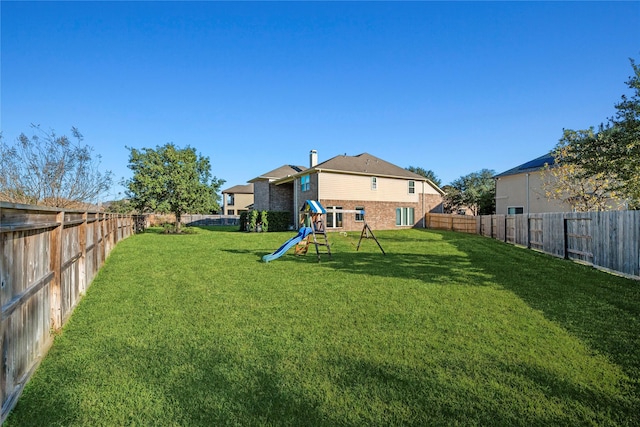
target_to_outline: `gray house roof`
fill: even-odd
[[[422,181],[427,181],[425,177],[407,170],[367,153],[363,153],[355,156],[339,155],[319,164],[312,168],[312,170],[344,172],[369,175],[374,176],[381,176],[407,178]]]
[[[229,188],[222,191],[222,193],[231,194],[253,194],[254,192],[253,183],[249,183],[251,184],[243,185],[237,185]]]
[[[309,168],[304,168],[298,173],[284,176],[276,180],[273,184],[278,185],[293,181],[297,177],[307,173],[322,172],[327,172],[396,178],[407,179],[426,182],[443,195],[444,193],[439,187],[430,180],[420,175],[400,167],[367,153],[363,153],[355,156],[339,155]]]
[[[547,164],[552,166],[555,162],[553,155],[549,153],[515,167],[499,174],[493,177],[496,178],[524,173],[537,171],[543,168]]]
[[[248,181],[248,182],[252,183],[257,181],[270,180],[274,180],[286,177],[292,175],[294,175],[307,169],[306,167],[302,166],[286,165],[282,166],[259,176]]]

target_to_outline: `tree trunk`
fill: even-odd
[[[176,212],[175,215],[176,219],[175,226],[176,233],[180,233],[181,231],[180,226],[181,228],[181,214],[180,212]]]

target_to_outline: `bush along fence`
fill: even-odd
[[[241,213],[239,219],[239,231],[261,231],[263,232],[270,231],[274,232],[291,230],[291,213],[284,211],[264,211],[252,210],[250,211]]]
[[[426,214],[425,219],[426,228],[451,230],[477,234],[548,253],[554,256],[581,262],[606,270],[622,274],[631,278],[640,279],[640,211],[608,211],[604,212],[584,212],[471,216],[440,214]]]
[[[132,216],[106,213],[31,206],[0,202],[0,300],[2,309],[0,339],[0,393],[2,401],[1,424],[15,404],[24,386],[52,343],[52,333],[61,328],[69,317],[114,246],[135,232],[135,221]]]

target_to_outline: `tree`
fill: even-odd
[[[596,132],[593,127],[586,130],[565,130],[562,138],[558,145],[558,149],[567,146],[566,161],[579,166],[584,177],[595,176],[602,176],[616,184],[616,190],[629,201],[631,206],[640,207],[640,66],[636,65],[633,59],[630,59],[634,74],[625,84],[635,92],[629,97],[622,95],[621,102],[615,105],[616,113],[614,117],[608,119],[607,123],[599,126]]]
[[[187,147],[183,149],[177,148],[172,142],[154,149],[144,148],[140,150],[127,147],[130,151],[129,167],[133,172],[133,177],[125,182],[131,202],[139,212],[170,212],[176,215],[176,230],[180,232],[180,221],[183,213],[208,213],[219,209],[219,199],[218,192],[221,186],[225,181],[211,176],[211,170],[209,158],[197,154],[194,148]]]
[[[464,207],[469,208],[474,215],[493,214],[495,210],[495,181],[494,179],[495,171],[486,169],[481,170],[461,177],[453,181],[444,197],[444,206],[451,212]]]
[[[428,179],[432,182],[439,187],[441,186],[441,181],[437,176],[432,170],[425,170],[425,169],[421,167],[416,167],[410,166],[404,169],[406,169],[407,170],[422,176]]]
[[[84,205],[97,202],[99,197],[110,189],[112,184],[112,175],[111,171],[99,172],[100,156],[93,156],[93,149],[87,145],[83,145],[83,136],[74,126],[70,129],[75,142],[65,135],[59,136],[52,130],[45,132],[36,125],[32,125],[33,134],[30,138],[21,132],[14,145],[5,144],[0,133],[0,200],[11,202],[64,208]]]
[[[554,164],[550,165],[546,164],[541,171],[542,188],[548,200],[557,200],[570,205],[573,210],[583,212],[611,209],[613,204],[620,199],[615,190],[619,186],[603,172],[588,175],[580,165],[567,160],[570,155],[570,146],[566,143],[557,145],[553,153]]]
[[[121,200],[116,200],[105,203],[104,208],[105,206],[105,211],[113,213],[126,214],[136,214],[137,212],[135,208],[129,199],[119,199]]]

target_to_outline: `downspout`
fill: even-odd
[[[530,187],[529,180],[530,175],[528,172],[526,175],[526,204],[527,208],[526,210],[527,216],[530,212],[530,196],[529,185]]]
[[[298,201],[298,177],[294,178],[293,187],[294,185],[293,194],[293,199],[294,211],[293,213],[294,229],[298,229],[300,225],[299,223],[298,225],[299,220]]]
[[[420,196],[422,201],[422,218],[423,228],[426,228],[425,209],[425,181],[422,181],[422,192]]]

